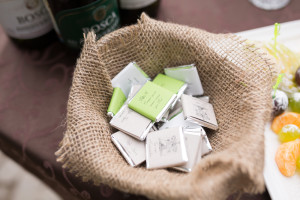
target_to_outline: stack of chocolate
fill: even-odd
[[[135,63],[133,62],[128,65],[118,74],[111,81],[114,88],[113,95],[108,110],[108,114],[111,118],[110,125],[119,130],[111,136],[113,142],[126,160],[132,167],[137,166],[146,161],[146,169],[171,168],[186,172],[190,172],[196,164],[200,162],[201,158],[212,151],[212,149],[203,126],[209,129],[217,130],[218,126],[213,107],[209,102],[209,97],[203,95],[203,90],[197,69],[194,65],[188,65],[164,69],[165,74],[158,74],[153,80]]]

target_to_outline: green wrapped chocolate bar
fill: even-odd
[[[176,97],[176,95],[172,92],[152,82],[148,81],[139,91],[129,103],[129,108],[152,120],[153,121],[158,122],[168,110],[174,101]]]
[[[164,88],[165,88],[174,93],[177,94],[180,90],[185,84],[185,82],[178,80],[168,76],[161,74],[159,74],[154,78],[153,83],[154,83]]]
[[[170,108],[172,109],[175,105],[178,100],[179,100],[181,96],[184,92],[187,87],[187,84],[184,82],[173,78],[162,74],[159,74],[154,78],[153,83],[154,83],[176,94],[176,97],[173,103]]]
[[[123,105],[126,100],[126,97],[120,88],[116,87],[117,88],[114,88],[112,97],[107,111],[107,114],[112,117],[118,112]]]

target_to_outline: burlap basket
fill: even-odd
[[[264,163],[264,127],[270,115],[271,109],[271,89],[272,81],[276,74],[274,66],[261,51],[252,45],[231,34],[214,34],[201,30],[184,26],[152,20],[143,14],[138,24],[115,31],[97,41],[94,33],[89,33],[85,38],[85,43],[75,70],[67,110],[66,131],[59,150],[57,151],[58,161],[62,162],[67,169],[81,177],[85,181],[91,180],[96,184],[103,183],[122,191],[137,194],[141,194],[154,199],[224,199],[229,195],[235,192],[259,193],[264,191],[263,167]],[[219,131],[208,133],[214,152],[202,160],[191,173],[181,173],[164,169],[158,170],[147,170],[143,167],[132,168],[126,162],[111,141],[110,136],[114,131],[109,124],[106,112],[113,90],[110,81],[122,68],[132,61],[136,61],[147,74],[152,77],[163,71],[163,68],[193,63],[197,66],[206,95],[210,96],[219,125]]]

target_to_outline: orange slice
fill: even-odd
[[[284,126],[288,124],[293,124],[299,127],[300,127],[300,114],[292,112],[286,112],[274,118],[273,122],[272,123],[271,128],[274,132],[278,134],[283,127]]]
[[[297,139],[297,140],[281,144],[278,149],[275,156],[275,160],[280,171],[283,175],[288,177],[293,176],[296,170],[296,161],[300,154],[300,140]]]

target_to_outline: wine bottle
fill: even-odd
[[[98,39],[104,35],[115,30],[115,29],[119,28],[120,22],[117,0],[44,0],[45,5],[49,11],[55,29],[59,37],[63,43],[72,48],[78,49],[82,47],[83,41],[83,35],[90,31],[94,31]]]
[[[119,0],[120,13],[121,21],[122,26],[129,25],[137,23],[137,19],[139,19],[140,15],[144,12],[150,16],[150,17],[155,18],[157,15],[158,10],[160,2],[160,0]]]
[[[41,48],[47,45],[55,40],[56,38],[55,32],[54,32],[50,17],[42,1],[43,0],[0,0],[0,23],[4,30],[14,43],[21,47],[30,48]]]

